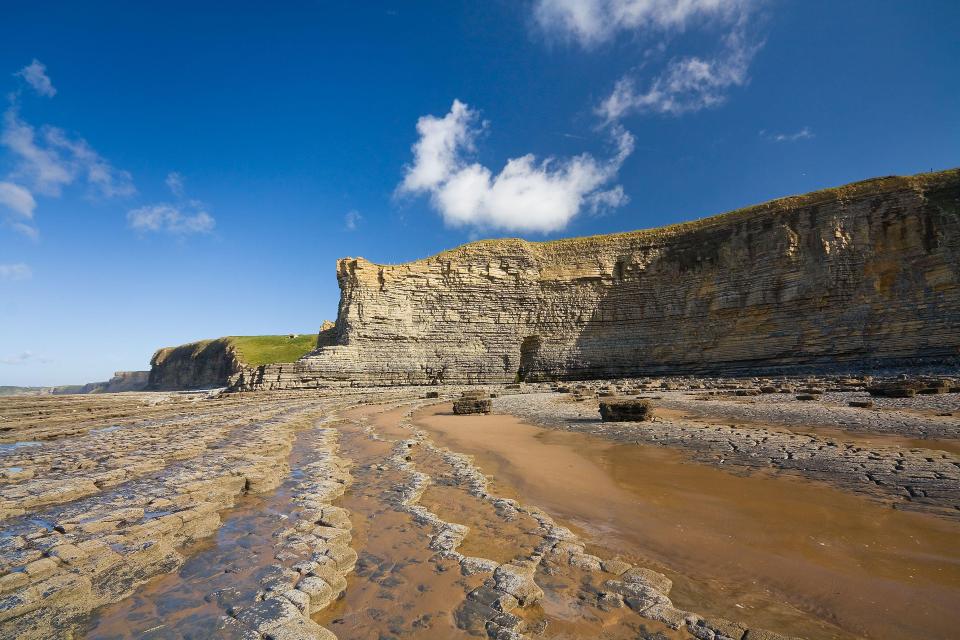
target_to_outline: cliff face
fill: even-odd
[[[56,395],[69,394],[110,393],[136,391],[141,391],[145,389],[148,383],[149,371],[116,371],[109,381],[88,383],[84,385],[71,385],[52,388],[52,393]]]
[[[230,336],[159,349],[152,357],[148,388],[169,390],[214,388],[227,386],[242,388],[250,385],[253,379],[264,380],[262,371],[280,366],[291,368],[294,361],[304,354],[321,346],[333,343],[333,323],[325,320],[319,333],[249,336]]]
[[[151,370],[149,376],[148,388],[156,390],[167,390],[225,387],[231,375],[237,373],[242,367],[235,350],[227,339],[221,338],[159,349],[151,359]]]
[[[112,393],[116,392],[139,391],[145,389],[149,381],[149,371],[117,371],[112,378],[103,385],[102,392]]]
[[[852,367],[955,362],[960,352],[960,169],[939,173],[878,179],[777,201],[695,222],[656,230],[538,243],[515,240],[478,241],[417,262],[385,267],[360,258],[339,260],[336,268],[342,297],[331,340],[293,366],[266,372],[273,386],[308,386],[328,379],[374,384],[511,381],[525,379],[612,377],[663,373],[780,370],[845,365]]]

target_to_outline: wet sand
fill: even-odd
[[[415,522],[411,516],[396,510],[386,499],[404,479],[397,471],[384,467],[383,463],[394,443],[389,440],[375,440],[367,437],[358,424],[347,422],[341,425],[341,454],[355,461],[354,482],[337,504],[349,509],[354,526],[352,546],[359,552],[356,571],[347,578],[347,589],[343,596],[328,608],[313,616],[313,620],[332,630],[342,640],[404,636],[438,640],[471,636],[469,632],[457,627],[454,613],[465,592],[479,584],[480,578],[461,576],[456,563],[449,560],[438,560],[425,543],[429,536],[429,529]],[[368,405],[342,414],[350,420],[367,420],[378,427],[378,432],[390,431],[397,435],[410,435],[397,429],[397,421],[409,411],[403,408],[389,410],[379,405]]]
[[[533,427],[510,416],[452,416],[446,404],[418,412],[415,422],[443,446],[474,455],[479,466],[495,480],[498,492],[538,506],[580,533],[599,550],[664,571],[676,582],[671,596],[679,606],[806,638],[952,638],[960,620],[955,603],[960,601],[960,525],[925,514],[897,511],[818,483],[765,473],[743,476],[688,461],[684,454],[665,448],[618,444],[586,435]]]
[[[356,575],[350,578],[344,598],[314,619],[335,631],[342,640],[410,636],[420,638],[482,637],[488,634],[483,610],[470,605],[469,593],[482,584],[491,584],[489,570],[463,574],[458,565],[428,550],[424,534],[429,532],[383,501],[390,487],[405,483],[404,476],[381,464],[394,442],[410,438],[415,432],[403,421],[410,408],[393,409],[388,406],[366,406],[344,413],[345,417],[365,420],[364,436],[348,420],[341,428],[343,451],[359,460],[371,462],[376,475],[362,465],[354,470],[355,481],[341,501],[356,516],[355,543],[360,554]],[[608,574],[587,571],[568,565],[562,557],[538,564],[536,582],[545,590],[541,601],[511,611],[525,622],[524,637],[562,640],[678,640],[691,637],[685,630],[674,630],[659,622],[640,618],[628,607],[597,608],[595,598]],[[411,467],[430,478],[428,487],[416,502],[446,521],[469,526],[469,531],[457,548],[460,553],[501,563],[526,561],[543,540],[538,520],[519,512],[501,513],[490,503],[467,490],[449,462],[430,445],[405,448]]]

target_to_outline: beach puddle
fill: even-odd
[[[494,478],[493,491],[540,507],[582,536],[589,550],[603,557],[615,556],[662,571],[675,581],[671,597],[678,607],[804,638],[950,638],[960,623],[960,524],[925,514],[899,511],[818,483],[762,472],[742,476],[691,461],[682,453],[668,448],[620,444],[583,434],[546,429],[525,424],[510,416],[452,416],[449,405],[438,405],[415,413],[415,424],[428,431],[438,444],[475,457],[477,465]]]
[[[511,513],[508,517],[500,514],[492,504],[477,497],[456,482],[450,466],[436,453],[425,447],[415,447],[411,453],[412,459],[419,471],[429,474],[433,481],[421,497],[420,503],[443,520],[467,526],[469,531],[457,550],[466,556],[485,558],[501,563],[506,563],[529,555],[542,540],[537,533],[538,523],[529,515]]]
[[[433,558],[435,554],[428,546],[431,528],[417,523],[410,515],[398,509],[394,500],[398,487],[408,481],[406,474],[386,463],[395,442],[372,438],[356,420],[366,420],[374,427],[377,436],[409,437],[411,433],[395,424],[410,410],[404,407],[387,411],[384,407],[366,406],[343,414],[349,420],[340,426],[340,456],[354,460],[353,482],[338,504],[349,510],[354,527],[351,545],[360,555],[355,572],[347,576],[347,590],[339,600],[312,618],[329,629],[342,640],[376,638],[411,637],[437,640],[471,636],[468,631],[458,628],[454,613],[469,591],[481,583],[484,576],[462,576],[458,562]]]
[[[186,560],[177,571],[150,580],[124,600],[97,609],[78,637],[88,640],[177,639],[215,638],[218,621],[233,605],[244,606],[253,603],[263,580],[274,572],[276,534],[289,526],[289,515],[295,506],[291,499],[291,491],[302,478],[296,467],[310,462],[315,431],[303,431],[296,438],[289,460],[292,469],[287,478],[274,492],[264,495],[246,495],[238,499],[234,508],[222,512],[223,524],[213,537],[181,550]]]
[[[443,559],[427,547],[431,530],[415,523],[412,518],[384,500],[392,488],[405,482],[404,473],[379,463],[389,456],[395,443],[375,439],[387,435],[409,437],[413,432],[395,423],[409,412],[408,408],[393,409],[364,407],[345,414],[374,426],[374,435],[365,431],[362,424],[341,428],[341,453],[361,462],[353,468],[354,482],[341,501],[351,512],[355,525],[353,543],[360,555],[355,576],[349,577],[345,595],[330,608],[314,616],[314,620],[334,631],[341,640],[402,637],[429,638],[486,637],[484,622],[467,603],[466,594],[491,579],[489,570],[465,576],[457,562]],[[545,590],[544,598],[536,604],[511,611],[525,622],[524,637],[557,639],[660,640],[689,637],[685,632],[674,631],[659,623],[642,619],[625,607],[602,610],[595,605],[604,577],[573,569],[564,564],[538,568],[536,580]],[[429,446],[413,446],[406,457],[419,471],[432,479],[418,503],[446,521],[469,526],[469,531],[457,550],[468,556],[505,562],[527,559],[542,541],[535,518],[519,512],[499,513],[495,507],[457,483],[452,466]]]

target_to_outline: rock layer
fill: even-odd
[[[514,239],[474,242],[420,261],[390,266],[345,257],[336,265],[342,298],[331,342],[292,365],[279,365],[235,381],[238,388],[307,387],[334,380],[370,384],[467,383],[636,376],[669,372],[785,371],[840,366],[863,367],[957,362],[960,343],[960,169],[914,176],[882,178],[776,201],[698,221],[655,230],[537,243]]]

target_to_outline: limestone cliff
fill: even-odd
[[[53,388],[52,393],[56,395],[69,394],[112,393],[136,391],[141,391],[145,389],[148,383],[149,371],[116,371],[111,379],[103,382],[96,382],[73,386],[69,385]]]
[[[660,229],[539,243],[513,239],[474,242],[426,259],[399,265],[377,265],[361,258],[344,258],[336,265],[342,300],[330,340],[294,365],[267,367],[258,377],[238,381],[240,388],[311,386],[327,381],[381,384],[512,381],[517,379],[616,377],[671,372],[790,370],[845,365],[853,367],[956,362],[960,348],[960,169],[908,177],[881,178],[771,202],[706,219]]]
[[[159,349],[150,360],[151,368],[148,387],[155,390],[165,390],[211,388],[226,386],[230,376],[239,371],[242,366],[235,349],[225,337],[214,340],[207,340]]]
[[[333,343],[333,323],[325,320],[319,333],[249,336],[230,336],[159,349],[151,360],[151,370],[149,374],[149,388],[170,390],[211,388],[233,386],[235,379],[249,379],[266,366],[295,361],[301,356],[319,347]]]

